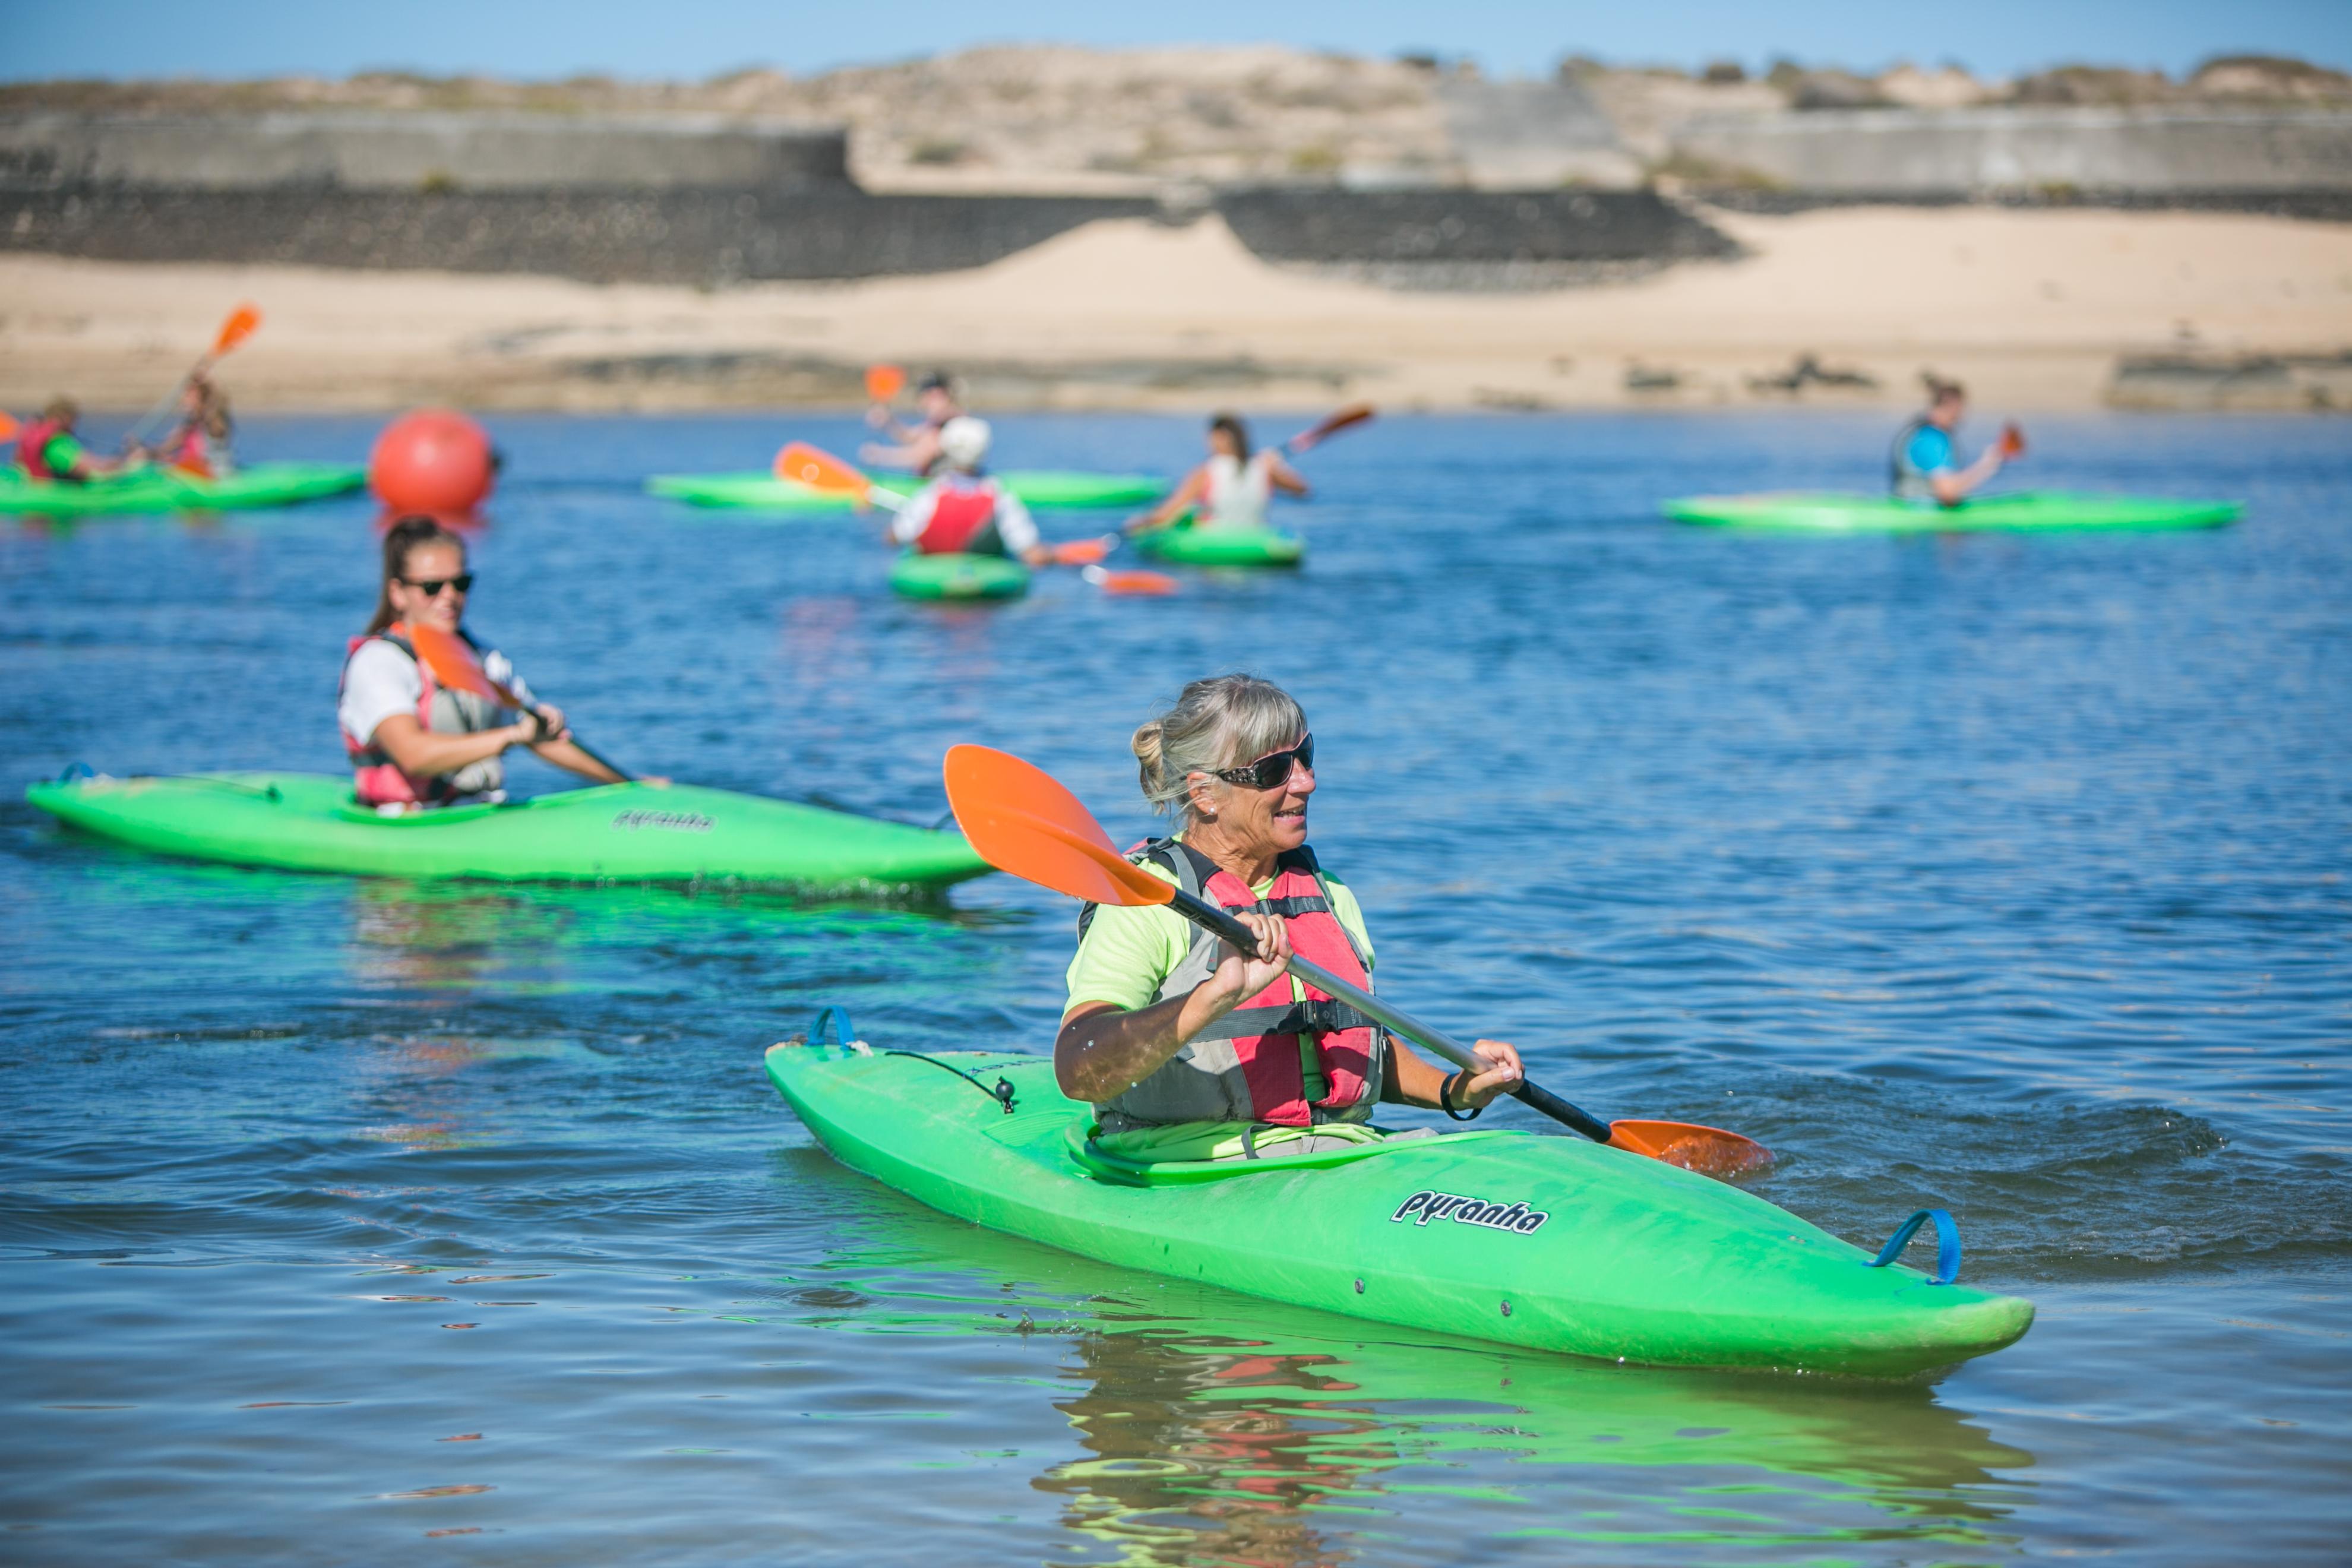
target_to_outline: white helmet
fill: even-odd
[[[939,431],[940,451],[950,465],[962,469],[977,468],[987,455],[993,433],[984,420],[969,416],[960,416],[947,421]]]

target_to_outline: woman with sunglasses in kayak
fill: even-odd
[[[1269,501],[1276,491],[1303,498],[1311,493],[1307,483],[1275,447],[1253,450],[1246,427],[1237,415],[1215,415],[1208,429],[1209,458],[1159,505],[1131,526],[1133,531],[1145,531],[1171,524],[1188,510],[1196,513],[1192,526],[1198,529],[1223,527],[1260,531],[1266,529]]]
[[[511,746],[527,746],[545,761],[599,783],[623,783],[619,776],[572,743],[560,710],[536,702],[504,655],[476,644],[461,625],[472,582],[463,541],[430,517],[412,516],[397,521],[384,536],[383,584],[378,605],[366,632],[350,643],[339,692],[338,713],[360,803],[389,812],[504,799],[502,755]],[[486,673],[529,706],[519,714],[472,692],[441,686],[404,632],[420,622],[462,638],[478,652]]]
[[[1110,1151],[1143,1160],[1213,1159],[1320,1152],[1382,1137],[1367,1124],[1378,1102],[1436,1108],[1465,1121],[1523,1080],[1518,1055],[1507,1043],[1478,1041],[1489,1067],[1477,1073],[1440,1071],[1351,1008],[1325,997],[1285,972],[1293,952],[1370,990],[1373,955],[1352,891],[1319,867],[1307,843],[1308,801],[1317,789],[1313,739],[1297,702],[1273,684],[1238,673],[1190,683],[1170,712],[1141,726],[1132,739],[1145,799],[1174,818],[1177,831],[1129,852],[1139,866],[1234,912],[1255,934],[1262,957],[1251,960],[1165,907],[1088,907],[1080,917],[1080,946],[1068,972],[1068,1001],[1055,1050],[1057,1078],[1066,1093],[1097,1106],[1100,1142]]]

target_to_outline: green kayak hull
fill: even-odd
[[[839,492],[821,490],[765,473],[656,476],[646,482],[647,492],[704,507],[752,510],[779,513],[837,512],[852,509],[852,499]],[[1162,481],[1148,476],[1101,474],[1055,470],[1011,470],[995,476],[1020,500],[1034,508],[1069,510],[1133,506],[1155,500],[1168,488]],[[910,495],[923,481],[906,474],[875,475],[875,489],[900,496]]]
[[[1691,498],[1664,502],[1665,515],[1681,521],[1748,530],[1823,533],[2076,531],[2092,530],[2146,531],[2220,527],[2238,521],[2243,510],[2240,503],[2138,497],[2087,492],[2030,491],[1976,499],[1949,509],[1859,495],[1796,492]]]
[[[894,560],[888,580],[895,593],[916,599],[965,601],[1011,599],[1026,594],[1031,574],[1022,563],[1002,556],[955,553],[919,554],[902,553]]]
[[[1296,566],[1303,561],[1306,543],[1297,536],[1270,530],[1179,525],[1141,533],[1131,542],[1142,556],[1170,563],[1211,566]]]
[[[956,1218],[1106,1261],[1391,1324],[1627,1363],[1904,1375],[1995,1351],[2021,1338],[2033,1319],[2030,1301],[1931,1281],[1902,1264],[1874,1269],[1868,1254],[1755,1195],[1647,1158],[1577,1140],[1514,1131],[1474,1131],[1330,1154],[1138,1167],[1106,1160],[1082,1136],[1087,1108],[1061,1095],[1046,1058],[944,1052],[929,1060],[793,1040],[766,1053],[768,1076],[824,1146],[844,1163]],[[1009,1114],[986,1090],[940,1069],[940,1062],[1014,1091]]]
[[[0,469],[0,512],[59,516],[233,510],[284,505],[350,492],[364,485],[364,469],[353,466],[303,463],[267,463],[249,466],[218,479],[199,479],[161,469],[149,469],[75,485],[32,479],[19,468]]]
[[[462,805],[388,817],[354,804],[348,777],[304,773],[246,773],[118,779],[100,777],[34,784],[26,794],[32,805],[79,828],[155,852],[248,866],[416,879],[458,878],[526,881],[740,883],[848,892],[940,889],[989,870],[961,837],[798,804],[700,787],[635,784],[580,788],[513,804]]]

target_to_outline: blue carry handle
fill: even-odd
[[[1883,1268],[1897,1260],[1925,1223],[1934,1222],[1938,1240],[1937,1269],[1928,1283],[1939,1286],[1953,1284],[1960,1265],[1962,1251],[1956,1223],[1948,1211],[1938,1208],[1918,1210],[1907,1218],[1867,1267]]]
[[[834,1028],[834,1044],[846,1047],[855,1037],[855,1032],[845,1007],[835,1005],[823,1007],[817,1013],[808,1031],[807,1043],[812,1046],[823,1045],[828,1022]]]

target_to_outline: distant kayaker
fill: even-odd
[[[1966,412],[1966,395],[1961,384],[1929,374],[1925,378],[1929,403],[1927,409],[1904,427],[1892,447],[1889,484],[1895,499],[1953,507],[1999,472],[2007,458],[2022,449],[2011,426],[1971,464],[1960,468],[1953,437]]]
[[[1055,1058],[1064,1091],[1095,1105],[1106,1146],[1140,1159],[1200,1159],[1297,1153],[1361,1143],[1381,1135],[1365,1126],[1379,1102],[1440,1108],[1465,1121],[1523,1079],[1518,1055],[1510,1045],[1481,1039],[1476,1048],[1492,1065],[1479,1073],[1442,1073],[1348,1005],[1314,996],[1284,969],[1293,952],[1368,989],[1373,952],[1355,896],[1318,865],[1307,843],[1307,803],[1317,788],[1312,738],[1299,704],[1276,685],[1238,673],[1189,683],[1170,712],[1139,727],[1131,741],[1146,800],[1172,817],[1175,832],[1140,846],[1129,856],[1146,869],[1233,911],[1255,933],[1263,958],[1248,959],[1163,906],[1089,906],[1083,915]]]
[[[200,372],[192,376],[182,391],[179,417],[173,429],[144,454],[182,472],[204,478],[219,478],[232,472],[235,466],[231,445],[235,426],[226,393]]]
[[[66,483],[84,483],[121,468],[121,463],[93,458],[77,436],[79,411],[77,404],[68,396],[51,398],[39,418],[20,429],[16,445],[16,464],[32,479]]]
[[[1051,558],[1024,502],[982,471],[992,434],[986,422],[966,415],[950,420],[939,434],[944,471],[911,497],[892,521],[891,538],[922,554],[961,553],[1013,556],[1034,566],[1046,564]]]
[[[1237,415],[1219,414],[1211,420],[1207,437],[1210,457],[1133,528],[1139,531],[1168,525],[1188,510],[1195,510],[1194,528],[1266,529],[1268,503],[1275,490],[1302,498],[1310,493],[1308,485],[1275,447],[1253,451],[1247,429]]]
[[[895,419],[886,403],[877,403],[868,407],[867,423],[888,435],[896,446],[870,443],[860,447],[860,458],[870,466],[908,470],[927,478],[939,469],[944,460],[940,439],[947,424],[964,414],[947,373],[935,370],[919,384],[916,396],[919,422],[909,426]]]
[[[504,798],[502,755],[510,746],[528,746],[543,760],[599,783],[622,783],[619,776],[572,745],[560,709],[537,702],[504,655],[476,643],[461,625],[472,581],[464,542],[433,519],[416,516],[398,520],[385,535],[380,602],[365,633],[351,640],[340,688],[337,713],[354,772],[355,795],[363,805],[407,809]],[[417,622],[457,635],[475,649],[487,674],[535,709],[520,714],[468,691],[440,686],[404,633]]]

